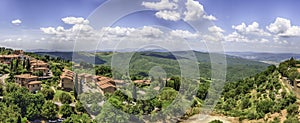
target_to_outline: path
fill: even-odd
[[[59,107],[63,105],[61,102],[54,101],[56,102],[53,103],[59,106]],[[72,106],[70,107],[75,107],[75,103],[72,103],[68,105]]]
[[[0,83],[4,85],[5,85],[5,79],[8,78],[9,74],[5,74],[1,76],[0,79]]]
[[[278,78],[280,83],[284,88],[287,92],[289,94],[290,94],[292,89],[291,86],[288,81],[290,80],[283,80],[282,74],[281,76],[280,74],[279,78]]]
[[[231,119],[234,119],[232,118],[231,118],[223,116],[214,116],[210,115],[196,114],[196,115],[189,117],[190,118],[182,122],[185,123],[208,123],[214,120],[219,120],[223,122],[224,123],[231,123]]]

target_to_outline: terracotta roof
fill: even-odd
[[[100,81],[113,81],[113,79],[108,77],[105,77],[101,76],[101,77],[97,79]]]
[[[31,66],[40,65],[49,65],[47,63],[43,62],[38,62],[36,63],[31,63]]]
[[[99,77],[100,79],[100,76],[93,76],[93,79],[98,80]]]
[[[38,78],[38,76],[36,76],[29,74],[22,74],[20,75],[16,75],[13,77],[18,78],[23,78],[27,79],[32,78]]]
[[[40,81],[32,81],[27,84],[32,85],[40,84],[43,82]]]
[[[39,67],[35,68],[32,69],[36,70],[48,70],[48,68],[46,67]]]
[[[69,76],[63,75],[59,77],[62,79],[68,79],[73,80],[73,78]]]
[[[18,55],[0,55],[1,58],[18,58],[20,56]]]
[[[77,76],[82,77],[86,75],[85,73],[82,73]]]
[[[92,76],[91,74],[85,74],[84,77],[89,78],[93,77]]]
[[[107,84],[109,83],[101,85],[100,86],[101,89],[105,89],[109,87],[111,87],[115,88],[115,86],[111,84]]]
[[[136,80],[132,82],[135,82],[133,83],[142,84],[150,84],[152,82],[149,80]]]
[[[63,69],[63,72],[72,72],[73,74],[73,71],[67,69]]]
[[[43,61],[35,59],[31,59],[30,62],[31,63],[46,63]]]

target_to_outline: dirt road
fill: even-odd
[[[230,122],[232,118],[227,117],[223,116],[218,116],[206,115],[198,114],[196,115],[195,115],[191,117],[187,120],[182,123],[208,123],[214,120],[219,120],[223,122],[224,123],[232,123]]]

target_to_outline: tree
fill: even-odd
[[[79,90],[78,85],[78,75],[79,74],[75,73],[75,80],[74,85],[74,89],[73,94],[74,92],[74,96],[77,100],[78,96],[78,88]]]
[[[209,86],[209,82],[205,81],[204,82],[204,83],[199,85],[199,87],[198,91],[196,95],[199,99],[204,100],[205,100],[205,99],[207,95],[210,84]]]
[[[292,116],[294,117],[289,117],[283,122],[286,123],[300,123],[299,118],[298,120],[297,116]]]
[[[174,81],[174,89],[177,91],[179,91],[181,83],[180,77],[176,76],[174,76],[169,79]]]
[[[70,104],[72,101],[72,97],[67,93],[64,92],[62,93],[61,94],[59,97],[60,102],[64,104]]]
[[[3,86],[1,84],[0,86],[0,96],[3,96],[4,90]]]
[[[38,108],[32,103],[31,104],[27,106],[26,112],[26,116],[29,120],[33,120],[38,118],[40,116],[40,112]]]
[[[80,101],[77,101],[75,105],[75,108],[77,112],[85,112],[85,109],[83,105]]]
[[[218,120],[214,120],[212,121],[208,122],[210,123],[224,123],[222,121]]]
[[[263,114],[269,113],[272,109],[273,105],[274,107],[274,102],[271,100],[265,100],[258,102],[258,104],[256,108],[257,112],[260,113],[265,113]]]
[[[18,121],[18,119],[21,115],[20,112],[21,114],[21,110],[17,105],[11,104],[8,106],[1,102],[0,103],[0,120],[1,122],[10,123],[14,122],[14,123]]]
[[[30,71],[30,67],[31,67],[29,59],[26,59],[26,70],[29,71]]]
[[[241,103],[242,110],[243,109],[245,109],[249,107],[250,105],[251,107],[251,103],[249,99],[250,98],[245,97],[247,98],[242,98]]]
[[[130,118],[129,114],[122,112],[124,111],[118,111],[121,109],[116,109],[116,107],[115,107],[110,103],[105,103],[102,107],[101,113],[100,114],[96,116],[95,121],[101,123],[113,123],[118,122],[122,123],[129,122],[129,118]]]
[[[69,104],[64,104],[60,107],[60,111],[59,111],[61,115],[62,113],[62,117],[65,117],[66,118],[71,116],[74,112],[72,108]]]
[[[112,71],[110,67],[108,66],[100,65],[102,66],[96,66],[96,71],[95,69],[96,75],[101,75],[111,77],[112,75]]]
[[[64,123],[92,123],[91,118],[87,115],[89,114],[84,114],[86,113],[79,115],[73,114],[69,117],[62,122]]]
[[[90,108],[91,114],[96,115],[98,115],[99,114],[101,110],[101,106],[96,103],[93,103]]]
[[[42,89],[41,92],[47,100],[52,100],[54,96],[55,93],[53,89],[49,88],[44,88],[46,89]]]
[[[46,101],[43,105],[42,107],[41,114],[44,118],[49,119],[55,119],[57,114],[57,106],[53,103],[50,101]]]
[[[299,113],[298,108],[299,110],[299,106],[295,104],[291,104],[287,107],[287,111],[290,116],[293,116],[298,114]]]

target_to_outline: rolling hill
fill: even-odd
[[[168,76],[176,75],[180,75],[180,68],[177,59],[180,59],[180,57],[176,57],[169,52],[162,52],[144,51],[142,52],[138,52],[134,53],[131,59],[130,64],[130,74],[133,75],[143,77],[147,76],[150,69],[155,66],[161,66],[166,72]],[[226,55],[227,65],[227,81],[234,81],[253,75],[262,71],[266,69],[269,64],[264,63],[256,61],[246,59],[234,56]],[[76,62],[87,61],[95,61],[95,65],[110,65],[113,54],[112,52],[98,52],[96,53],[80,52],[74,54],[77,58]],[[206,78],[210,78],[211,72],[210,74],[211,65],[210,61],[210,57],[208,53],[194,51],[195,55],[197,58],[200,72],[200,76]],[[67,60],[72,60],[73,52],[35,52],[36,54],[43,55],[47,55],[56,57],[60,57]],[[175,53],[177,54],[184,53],[184,51],[179,51]]]

